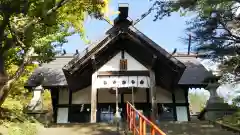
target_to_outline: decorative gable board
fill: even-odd
[[[118,54],[116,55],[110,60],[100,68],[99,69],[98,71],[120,71],[120,66],[121,52],[118,52],[120,53],[116,53]],[[144,71],[148,70],[147,68],[138,61],[131,56],[131,55],[124,51],[125,59],[127,59],[127,70],[131,71],[136,70],[134,71],[146,70]]]

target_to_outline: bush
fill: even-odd
[[[240,111],[237,112],[232,115],[227,116],[223,117],[220,121],[224,123],[235,127],[240,128]]]

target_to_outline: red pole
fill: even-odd
[[[155,135],[155,130],[153,126],[151,130],[151,135]]]
[[[146,135],[146,121],[143,121],[143,135]]]
[[[137,134],[136,133],[135,129],[136,131],[136,120],[135,122],[136,118],[136,113],[133,109],[132,114],[133,112],[133,118],[132,116],[133,122],[133,135]]]
[[[139,119],[139,126],[140,124],[139,131],[139,135],[143,135],[143,126],[142,128],[143,124],[142,126],[143,122],[142,124],[143,121],[141,116]]]

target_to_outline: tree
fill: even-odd
[[[197,93],[196,91],[194,92],[190,92],[189,95],[189,101],[191,108],[190,106],[191,111],[195,112],[196,114],[196,111],[201,112],[204,108],[206,105],[207,100],[208,100],[205,94],[203,93]]]
[[[66,37],[71,35],[75,33],[79,33],[84,39],[84,35],[83,22],[86,14],[99,19],[104,19],[104,12],[108,5],[108,0],[36,0],[1,0],[0,3],[0,107],[11,89],[12,84],[14,84],[24,72],[25,67],[30,64],[35,60],[41,63],[51,61],[54,56],[58,53],[55,49],[56,47],[61,45],[66,42]],[[16,71],[11,75],[7,75],[6,72],[11,63],[18,67]]]
[[[184,16],[191,12],[195,14],[192,20],[187,22],[187,27],[186,32],[191,33],[195,51],[199,52],[203,52],[210,55],[213,60],[220,61],[221,65],[219,66],[222,70],[222,72],[234,75],[234,81],[238,81],[240,70],[240,51],[239,47],[240,39],[239,31],[240,25],[240,17],[239,13],[240,1],[238,0],[175,0],[166,1],[156,0],[152,8],[156,11],[155,21],[171,15],[171,13],[176,12],[180,12]]]

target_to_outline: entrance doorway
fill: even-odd
[[[114,120],[114,118],[116,111],[116,100],[115,91],[107,89],[98,89],[97,95],[97,122],[110,122]],[[126,88],[124,89],[120,89],[118,96],[118,102],[119,112],[121,116],[121,120],[124,120],[126,117],[126,103],[127,99],[131,104],[132,102],[132,93],[131,88],[127,89]],[[143,97],[138,99],[136,103],[134,103],[134,107],[135,105],[136,109],[141,110],[146,117],[150,117],[151,105],[149,102],[149,89],[140,89],[134,91],[134,95],[137,94],[138,91],[142,91],[142,90],[146,92],[146,94],[140,94],[140,96],[145,96]],[[135,97],[137,100],[136,96]],[[123,98],[125,97],[126,99]]]

